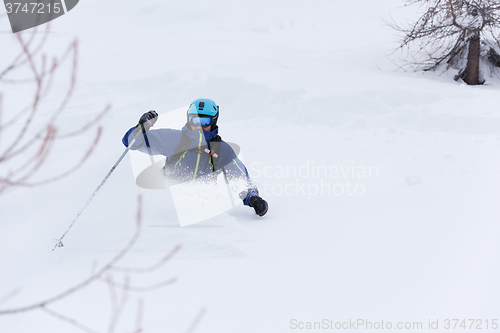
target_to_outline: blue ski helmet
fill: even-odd
[[[187,113],[187,120],[189,123],[189,115],[196,114],[204,116],[208,116],[212,119],[211,126],[211,130],[214,130],[217,126],[217,122],[219,114],[219,107],[213,100],[204,98],[200,98],[192,102],[189,107]]]

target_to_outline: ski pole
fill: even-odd
[[[106,176],[87,201],[84,207],[81,209],[62,236],[59,239],[57,243],[52,250],[55,250],[56,247],[62,247],[63,245],[62,240],[75,223],[76,221],[90,203],[94,197],[110,176],[128,152],[130,148],[135,142],[138,138],[144,132],[138,131],[137,135],[133,139],[129,144],[118,160],[113,166]]]
[[[148,153],[150,157],[151,163],[153,166],[155,162],[153,156],[151,148],[148,140],[146,135],[145,139],[147,148],[148,148]],[[145,134],[147,132],[144,126],[144,124],[140,124],[142,129],[142,133]]]

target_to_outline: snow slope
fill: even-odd
[[[473,319],[499,322],[500,232],[497,184],[500,180],[500,117],[495,109],[500,100],[498,79],[490,77],[484,87],[470,87],[452,80],[453,74],[399,72],[387,56],[398,45],[395,33],[385,26],[381,18],[402,20],[416,14],[396,0],[372,1],[167,1],[86,1],[53,23],[48,49],[57,54],[76,36],[80,42],[78,88],[59,126],[70,129],[110,103],[114,108],[102,121],[105,131],[95,154],[78,172],[56,183],[33,189],[20,188],[0,198],[0,298],[17,288],[20,293],[0,304],[2,309],[33,304],[78,283],[117,254],[134,234],[138,194],[143,198],[143,225],[140,239],[122,266],[145,267],[154,264],[179,243],[183,247],[167,264],[153,273],[133,276],[133,285],[147,286],[175,277],[175,284],[144,294],[130,293],[117,332],[131,332],[135,327],[138,297],[144,298],[143,332],[186,332],[202,308],[205,312],[195,332],[286,332],[300,330],[299,323],[330,321],[341,323],[360,320],[394,325],[421,322],[424,331],[437,320],[442,331],[447,319]],[[131,164],[125,159],[66,237],[63,249],[50,250],[123,151],[121,137],[145,111],[153,108],[162,113],[181,107],[202,96],[214,99],[221,107],[220,125],[222,138],[242,146],[247,169],[271,208],[264,218],[257,217],[250,208],[240,205],[223,215],[186,228],[179,228],[166,191],[141,189],[135,186]],[[54,305],[52,309],[73,317],[98,332],[109,330],[111,298],[103,282]],[[0,332],[77,332],[82,331],[41,311],[0,317]],[[59,146],[46,168],[47,175],[78,157],[91,140],[90,135]],[[16,44],[12,34],[4,33],[0,37],[8,52],[0,52],[0,63],[5,63]],[[4,108],[7,112],[16,107],[16,98],[6,99]],[[22,97],[25,92],[10,88],[3,94]],[[3,18],[0,30],[9,31],[8,22]],[[64,82],[53,88],[63,92]],[[115,280],[123,282],[123,275],[115,274]]]

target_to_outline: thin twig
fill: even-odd
[[[115,309],[112,313],[112,317],[109,324],[108,333],[113,333],[116,327],[118,321],[121,316],[128,297],[128,293],[129,277],[125,275],[125,281],[123,285],[125,287],[122,290],[120,300],[117,304],[116,308]]]
[[[114,271],[128,273],[147,273],[156,270],[160,267],[162,266],[169,260],[181,249],[181,245],[177,245],[173,250],[164,257],[157,263],[154,265],[148,267],[142,268],[119,267],[113,267],[112,270]]]
[[[80,323],[74,319],[61,314],[50,309],[44,306],[43,305],[40,309],[46,313],[54,317],[59,320],[66,322],[88,333],[98,333],[98,332]]]
[[[190,333],[194,332],[194,331],[201,321],[206,312],[206,308],[204,306],[199,312],[198,314],[194,320],[186,331],[186,333]]]
[[[132,247],[138,240],[140,233],[141,220],[142,198],[140,195],[138,198],[137,224],[135,233],[124,248],[117,255],[95,274],[78,284],[64,291],[57,295],[40,302],[25,306],[3,310],[0,310],[0,315],[12,314],[26,312],[46,306],[61,300],[78,291],[86,287],[107,272],[129,252]]]
[[[136,323],[134,333],[141,333],[142,331],[142,326],[144,307],[144,302],[143,298],[139,298],[138,301],[137,310]]]
[[[16,288],[8,293],[0,299],[0,304],[5,303],[10,299],[18,295],[20,291],[19,288]]]
[[[154,291],[166,286],[170,285],[176,282],[177,278],[176,279],[175,277],[168,280],[149,286],[142,287],[120,284],[107,280],[100,279],[100,281],[110,284],[115,288],[129,291],[142,293],[152,291]]]

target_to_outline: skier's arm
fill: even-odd
[[[171,156],[179,143],[180,137],[179,130],[171,129],[165,129],[150,130],[145,134],[141,134],[131,147],[131,150],[138,150],[145,153],[155,155]],[[135,136],[134,131],[137,127],[133,127],[128,130],[122,139],[123,144],[128,147],[129,144]],[[149,149],[147,144],[149,144]]]
[[[222,166],[224,172],[229,181],[240,183],[244,185],[245,187],[244,195],[242,199],[245,205],[249,205],[249,199],[253,196],[260,196],[257,187],[253,183],[250,178],[247,170],[244,164],[235,156],[230,162]]]
[[[150,153],[150,150],[152,155],[164,155],[165,140],[162,137],[162,130],[151,130],[146,133],[141,134],[129,149],[134,150],[138,150],[145,153]],[[133,127],[127,131],[122,140],[123,144],[128,147],[130,143],[136,135],[137,128]]]
[[[240,193],[240,197],[245,205],[253,207],[257,215],[262,216],[266,214],[268,209],[268,205],[266,201],[260,197],[257,187],[253,183],[250,178],[247,170],[242,161],[238,159],[238,158],[230,146],[226,144],[229,149],[221,149],[221,152],[225,152],[221,159],[223,171],[230,182],[235,183],[243,183],[244,190]]]
[[[159,155],[170,156],[172,148],[178,136],[173,132],[179,132],[178,130],[168,129],[148,130],[157,122],[158,115],[155,110],[150,110],[141,116],[136,126],[131,128],[127,131],[122,139],[122,143],[127,147],[128,147],[137,134],[142,132],[130,148],[132,150],[138,150],[142,152],[154,155]]]

